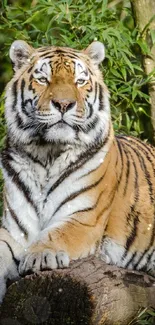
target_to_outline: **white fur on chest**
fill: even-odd
[[[30,194],[34,206],[28,202],[20,189],[19,190],[9,177],[5,176],[6,182],[7,192],[13,209],[20,218],[21,222],[29,231],[29,238],[27,242],[13,221],[11,221],[9,225],[10,231],[13,237],[25,247],[35,240],[43,230],[52,226],[56,223],[67,221],[74,212],[79,211],[92,205],[91,200],[87,193],[82,195],[82,197],[74,194],[89,185],[88,179],[85,175],[99,166],[104,160],[104,158],[108,150],[104,146],[104,150],[101,150],[89,159],[81,168],[77,168],[65,177],[61,177],[67,172],[70,165],[76,162],[80,153],[71,149],[64,151],[61,155],[54,159],[47,161],[45,165],[38,162],[28,157],[17,154],[14,155],[14,160],[11,165],[19,176],[21,181],[27,188]],[[70,199],[73,195],[74,199]],[[52,186],[53,190],[51,191]]]

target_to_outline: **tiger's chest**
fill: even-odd
[[[55,220],[57,221],[61,215],[61,213],[55,213],[60,210],[60,206],[66,199],[66,197],[70,196],[77,188],[81,186],[81,181],[77,178],[82,172],[72,173],[68,173],[68,169],[71,164],[74,160],[74,156],[71,158],[65,154],[59,158],[54,161],[47,162],[46,167],[37,162],[27,162],[27,169],[26,173],[23,167],[21,170],[20,175],[24,182],[28,185],[31,190],[32,199],[35,203],[38,212],[39,218],[39,223],[41,229],[48,225],[49,221],[53,222]],[[63,210],[63,216],[64,214],[64,208]],[[57,215],[57,218],[54,217]]]
[[[3,224],[10,232],[14,238],[24,246],[28,245],[36,239],[43,230],[55,226],[58,222],[59,224],[69,221],[72,215],[79,214],[83,211],[92,211],[93,208],[100,199],[101,195],[100,193],[103,181],[102,163],[106,154],[106,150],[100,150],[94,154],[90,155],[72,150],[66,150],[55,158],[47,160],[31,159],[33,158],[28,156],[23,156],[19,153],[12,153],[12,158],[9,163],[9,167],[13,172],[13,178],[4,173],[7,198],[11,205],[11,209],[18,218],[18,225],[15,219],[11,215],[11,210],[6,212],[6,217],[3,218]],[[20,228],[25,228],[25,234],[28,234],[27,240]]]
[[[23,204],[22,208],[28,213],[23,219],[29,220],[32,225],[30,229],[34,228],[37,233],[56,222],[65,220],[74,212],[90,204],[90,196],[85,193],[83,200],[79,195],[81,190],[89,184],[89,178],[85,177],[89,171],[92,167],[91,163],[88,164],[87,168],[77,168],[78,162],[76,163],[77,158],[72,151],[72,153],[65,153],[53,161],[47,162],[45,166],[38,162],[30,160],[22,159],[14,164],[14,167],[18,174],[21,181],[30,193],[30,197],[36,213],[35,223],[32,217],[32,212],[29,213],[29,207],[26,200],[23,199]],[[21,209],[20,205],[22,193],[17,191],[13,200],[15,211]],[[97,166],[99,163],[98,158],[96,161]],[[95,166],[95,161],[94,161],[92,166]]]
[[[58,212],[63,201],[65,201],[67,196],[71,194],[75,189],[77,185],[76,179],[73,177],[66,177],[68,167],[75,159],[73,152],[70,156],[67,152],[63,154],[58,158],[54,160],[40,161],[37,159],[33,159],[28,156],[27,157],[20,155],[21,154],[12,152],[12,158],[9,163],[9,168],[12,172],[12,176],[4,171],[5,185],[5,194],[7,202],[7,206],[4,210],[3,221],[3,226],[7,228],[15,239],[24,246],[30,244],[33,240],[39,236],[40,232],[54,222],[62,219],[62,211]]]

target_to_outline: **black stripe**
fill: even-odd
[[[78,178],[81,179],[88,176],[89,175],[95,171],[99,168],[101,164],[96,167],[92,169],[88,172],[84,174],[80,177]],[[107,167],[108,169],[108,166]]]
[[[117,135],[117,138],[119,138],[123,140],[124,139],[130,140],[128,141],[131,142],[134,144],[136,143],[137,147],[138,145],[141,151],[142,150],[148,158],[148,156],[149,154],[155,158],[155,147],[153,147],[150,143],[146,143],[137,138],[131,136]],[[149,161],[149,158],[148,159]]]
[[[11,178],[12,182],[14,182],[18,189],[22,191],[26,199],[31,205],[34,209],[38,216],[37,206],[36,208],[35,204],[31,198],[31,190],[21,181],[18,173],[16,173],[16,172],[11,165],[10,162],[13,161],[13,157],[10,155],[8,150],[7,149],[2,151],[2,161],[3,167],[7,172],[9,177]]]
[[[19,221],[17,216],[15,212],[11,207],[8,201],[6,196],[5,195],[5,199],[7,206],[7,207],[11,215],[18,227],[22,232],[22,234],[23,232],[26,239],[28,238],[28,232],[24,227]]]
[[[57,61],[54,62],[53,66],[53,70],[56,70],[57,74],[58,72],[59,71],[60,71],[62,67],[62,62],[57,60]]]
[[[131,206],[130,208],[130,212],[127,216],[127,221],[130,226],[132,219],[133,221],[133,223],[130,235],[128,237],[126,243],[126,250],[122,258],[123,259],[126,257],[129,249],[133,243],[135,238],[137,235],[137,228],[139,220],[138,217],[138,212],[135,211],[137,200],[138,202],[139,194],[138,176],[138,173],[137,168],[132,154],[129,150],[129,153],[134,167],[135,175],[135,179],[134,177],[135,182],[134,187],[135,192],[134,195],[134,202]],[[134,221],[133,219],[134,217]]]
[[[48,196],[68,177],[74,172],[81,168],[85,163],[95,156],[95,155],[107,142],[109,138],[109,133],[102,143],[97,143],[97,140],[95,144],[95,145],[89,148],[88,149],[87,151],[79,155],[79,156],[76,161],[71,163],[65,171],[60,177],[52,186],[49,190],[47,194],[47,196],[44,202],[45,204]]]
[[[133,215],[134,213],[133,218],[134,216],[133,224],[131,232],[126,241],[126,246],[125,244],[126,251],[130,251],[129,250],[134,241],[137,236],[138,229],[139,219],[139,213],[133,211]],[[124,258],[126,255],[123,256],[123,257]]]
[[[135,174],[135,180],[134,178],[135,182],[134,189],[135,190],[134,201],[135,201],[133,205],[131,207],[131,212],[127,217],[127,221],[129,222],[131,218],[129,217],[132,216],[133,213],[136,206],[136,202],[138,201],[139,197],[139,192],[138,177],[138,173],[136,165],[132,154],[131,153],[130,151],[130,156],[131,156],[134,168]]]
[[[154,218],[154,223],[152,229],[152,233],[150,241],[149,248],[153,245],[155,238],[155,217]],[[154,208],[155,208],[155,207],[154,206]],[[155,213],[154,215],[155,216]]]
[[[117,169],[117,167],[119,160],[119,152],[120,151],[116,150],[117,156],[115,165],[115,169]],[[117,146],[117,141],[114,141],[115,147]],[[117,140],[117,139],[116,138],[116,140]]]
[[[51,54],[54,52],[50,50],[51,51],[47,51],[43,53],[40,55],[39,56],[41,59],[43,57],[44,58],[45,56],[47,59],[49,54],[50,56],[48,57],[54,57],[54,54]]]
[[[95,227],[96,225],[99,220],[103,215],[104,212],[109,209],[110,206],[112,206],[113,201],[115,197],[117,186],[117,185],[116,183],[112,190],[110,194],[109,195],[108,201],[106,206],[102,209],[100,213],[97,215],[96,220]],[[104,234],[102,238],[101,243],[103,242],[103,237],[107,237],[105,235],[105,231]],[[107,224],[105,227],[106,230],[107,226]],[[107,218],[107,222],[108,224],[108,220]]]
[[[134,266],[134,268],[138,268],[137,267],[144,257],[148,252],[148,251],[153,244],[155,235],[155,221],[154,219],[154,224],[152,228],[152,233],[151,237],[150,242],[147,248],[143,253],[142,255]],[[152,195],[153,190],[152,187],[152,183],[150,187],[150,180],[146,178],[149,176],[147,176],[148,170],[147,172],[146,166],[144,162],[144,158],[142,156],[140,157],[143,159],[139,160],[140,164],[141,167],[145,174],[146,179],[148,183],[150,195],[150,200],[151,198],[152,203],[154,203],[154,199]],[[130,139],[128,144],[127,142],[127,138],[123,137],[121,137],[125,144],[126,145],[135,152],[138,158],[139,159],[140,151],[139,153],[135,150],[134,150],[132,145],[130,145],[131,140]],[[132,207],[132,214],[134,214],[134,207]],[[132,233],[131,236],[133,236]],[[137,231],[137,226],[136,229]],[[128,241],[130,242],[129,239]],[[127,256],[127,251],[126,254]],[[129,247],[128,248],[129,250]]]
[[[95,209],[97,206],[103,193],[104,193],[104,189],[103,192],[102,190],[97,199],[97,200],[94,205],[88,208],[82,209],[74,212],[72,215],[76,214],[80,212],[87,212]]]
[[[14,99],[13,101],[12,110],[15,111],[16,110],[17,100],[17,92],[18,80],[16,80],[13,85],[12,88],[12,95]]]
[[[121,139],[126,142],[124,143],[133,150],[137,157],[139,161],[141,168],[144,173],[146,181],[148,184],[149,191],[150,197],[151,204],[152,203],[154,203],[154,197],[153,186],[151,180],[150,174],[146,166],[145,161],[142,155],[141,154],[140,150],[137,151],[135,147],[131,145],[134,144],[136,144],[131,141],[127,141],[129,140],[126,138]]]
[[[103,100],[103,96],[104,90],[102,86],[101,85],[100,83],[99,85],[99,111],[100,111],[104,109]]]
[[[111,196],[111,198],[108,202],[107,204],[96,217],[95,224],[92,225],[83,223],[80,221],[74,218],[71,218],[71,220],[75,221],[84,226],[91,227],[95,227],[100,218],[101,216],[102,218],[103,213],[110,207],[114,199],[115,194],[116,190],[116,187],[114,187],[114,188],[110,194],[109,195],[109,199]],[[67,222],[68,224],[68,221]]]
[[[66,57],[71,59],[75,59],[78,60],[79,58],[79,56],[75,54],[71,53],[67,54],[69,53],[62,52],[58,54],[59,53],[53,53],[50,52],[50,53],[43,54],[39,57],[42,57],[44,59],[52,59],[56,57],[57,55],[59,60],[60,55],[61,56]],[[56,63],[54,62],[53,62],[54,64]]]
[[[155,234],[155,221],[154,219],[154,224],[152,228],[153,228],[152,231],[152,233],[149,245],[147,247],[144,251],[142,255],[139,259],[135,265],[135,267],[136,269],[144,257],[148,252],[149,250],[152,246],[154,242]]]
[[[34,95],[36,91],[35,88],[32,87],[32,83],[31,81],[28,87],[28,91],[29,90],[33,92]]]
[[[89,108],[89,116],[88,114],[87,119],[91,118],[93,113],[93,108],[92,103],[91,105],[88,101],[87,103]]]
[[[80,53],[78,50],[77,50],[69,48],[56,48],[58,49],[53,49],[52,51],[55,55],[64,54],[68,56],[71,54],[76,55],[78,55],[79,57]]]
[[[150,262],[153,255],[155,251],[155,247],[152,252],[149,254],[148,255],[146,264],[149,265]]]
[[[67,220],[67,225],[68,223],[74,225],[75,227],[74,223],[75,221],[76,222],[81,225],[86,227],[90,227],[94,228],[94,225],[87,224],[80,221],[74,218],[71,218],[71,220]],[[74,222],[70,221],[73,220]]]
[[[30,153],[27,152],[26,155],[34,162],[32,163],[37,163],[38,164],[44,168],[46,167],[46,163],[44,161],[44,163],[35,157]]]
[[[149,145],[145,145],[143,142],[139,141],[137,141],[138,140],[131,137],[130,140],[131,143],[135,144],[136,141],[136,144],[136,145],[139,151],[143,152],[146,159],[150,162],[153,172],[153,173],[155,177],[155,164],[154,160],[152,161],[151,157],[153,156],[155,159],[155,155],[151,152],[151,155],[150,153],[150,149]]]
[[[98,116],[95,116],[93,120],[91,120],[86,126],[85,124],[83,128],[81,125],[81,127],[83,131],[83,133],[88,134],[91,130],[95,129],[96,125],[98,124],[99,120]],[[103,134],[103,129],[102,132]]]
[[[26,99],[24,103],[25,109],[24,107],[24,112],[28,117],[32,117],[32,111],[34,108],[33,104],[33,100],[29,98],[30,99]],[[30,105],[31,109],[27,109],[28,102]]]
[[[130,171],[130,161],[129,154],[124,145],[123,149],[125,153],[127,161],[126,176],[124,189],[123,194],[123,196],[125,196],[127,191],[128,183],[130,182],[128,182]]]
[[[134,266],[134,269],[137,269],[138,266],[144,257],[146,253],[147,254],[148,253],[148,249],[149,248],[145,249],[141,256]]]
[[[138,138],[136,138],[132,136],[128,137],[130,136],[126,136],[133,140],[135,140],[135,142],[137,142],[142,146],[148,151],[149,154],[150,152],[150,150],[151,148],[154,152],[151,151],[151,153],[153,156],[154,158],[155,156],[155,147],[149,143],[146,143]]]
[[[29,82],[31,82],[33,79],[33,74],[31,74],[29,78]]]
[[[94,74],[89,67],[87,67],[90,74],[90,75],[94,76]]]
[[[30,73],[32,71],[33,67],[33,64],[28,70],[27,72]]]
[[[75,198],[83,193],[88,191],[92,189],[98,185],[103,179],[106,173],[106,171],[100,178],[99,180],[98,180],[94,183],[77,191],[68,196],[66,199],[61,202],[61,203],[56,209],[53,213],[53,215],[59,211],[62,206],[71,201]]]
[[[23,112],[27,115],[27,113],[25,109],[24,94],[25,84],[26,84],[24,79],[22,79],[21,84],[21,107]]]
[[[118,187],[120,183],[123,175],[124,167],[123,153],[122,146],[121,142],[116,138],[117,142],[117,147],[120,155],[121,161],[121,170],[118,180]]]
[[[48,50],[52,50],[52,47],[50,46],[42,46],[42,47],[37,49],[38,52],[45,52],[45,54]]]
[[[98,84],[99,83],[95,82],[95,91],[94,104],[95,104],[97,96],[98,90]]]
[[[138,267],[138,270],[141,271],[146,272],[147,270],[148,274],[150,270],[151,272],[151,269],[146,270],[148,269],[147,268],[149,265],[151,259],[155,251],[155,249],[153,249],[153,251],[149,254],[148,252],[148,255],[146,259],[145,263],[142,267]],[[144,254],[143,257],[144,259]]]
[[[4,240],[0,239],[0,241],[5,243],[7,246],[12,256],[12,258],[16,265],[18,266],[20,261],[17,259],[16,259],[12,249],[8,242],[7,242]]]
[[[36,124],[30,125],[30,123],[28,122],[24,124],[24,122],[20,116],[18,112],[17,112],[16,116],[16,120],[17,126],[19,129],[25,130],[30,129],[34,129],[34,125]]]
[[[23,128],[23,122],[18,112],[17,112],[16,116],[16,120],[18,128],[21,128],[19,129]]]
[[[128,151],[129,156],[130,154],[131,160],[132,162],[134,167],[135,173],[135,184],[134,189],[136,190],[135,199],[135,203],[138,200],[139,196],[139,192],[138,177],[138,172],[136,164],[132,153],[130,152],[132,151]],[[122,143],[123,148],[127,149],[126,148],[126,146],[130,148],[133,152],[134,151],[132,146],[129,146],[131,145],[127,143],[122,141],[121,143]],[[135,204],[134,204],[131,209],[131,212],[133,212],[135,207]]]
[[[128,268],[131,263],[133,262],[135,257],[136,257],[137,253],[137,252],[133,253],[132,254],[132,255],[128,262],[126,263],[124,267],[127,268]],[[124,257],[124,255],[122,258],[123,261]]]

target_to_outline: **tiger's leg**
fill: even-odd
[[[21,246],[12,238],[8,231],[1,227],[0,232],[0,303],[1,303],[4,297],[6,290],[6,283],[7,279],[18,279],[19,277],[18,269],[19,261],[19,257],[21,253],[23,250]]]
[[[103,225],[99,225],[90,227],[90,225],[83,224],[72,219],[72,221],[60,223],[60,226],[56,226],[51,229],[44,231],[40,240],[31,246],[29,248],[29,252],[23,258],[20,263],[19,268],[19,273],[24,274],[30,271],[34,272],[38,270],[59,268],[68,267],[70,259],[74,260],[79,258],[86,257],[90,254],[94,254],[98,246],[100,238],[102,237],[103,229]]]
[[[153,246],[149,247],[149,248],[142,252],[138,251],[130,250],[129,251],[124,247],[118,243],[113,239],[105,236],[102,241],[100,248],[100,255],[103,260],[108,264],[112,264],[121,267],[136,270],[142,271],[146,272],[155,277],[155,247]]]

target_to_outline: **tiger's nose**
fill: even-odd
[[[64,99],[65,100],[52,99],[52,101],[51,101],[54,107],[58,110],[63,113],[73,108],[76,103],[75,101],[72,101]]]

